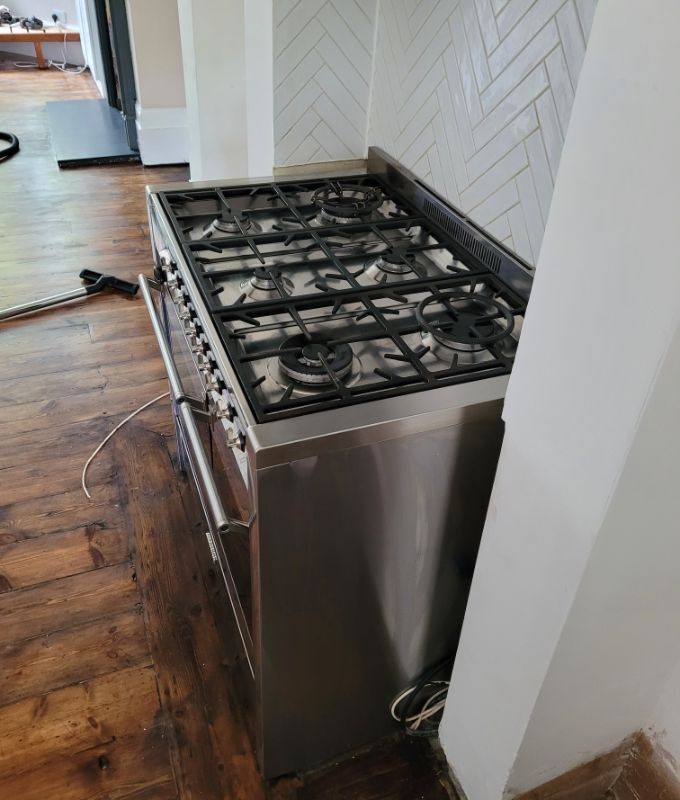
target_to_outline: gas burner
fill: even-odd
[[[293,292],[294,285],[291,279],[281,274],[262,267],[258,267],[253,270],[251,277],[241,283],[241,288],[246,296],[251,297],[259,293],[271,294],[280,297]]]
[[[301,385],[323,388],[334,385],[335,381],[339,381],[349,374],[352,368],[353,352],[348,344],[333,344],[328,340],[318,336],[309,337],[303,334],[299,334],[285,340],[280,346],[281,354],[278,359],[280,371]]]
[[[472,353],[481,351],[509,336],[514,327],[514,318],[510,310],[492,297],[479,294],[456,291],[433,294],[421,301],[416,310],[416,317],[423,330],[421,335],[424,343],[434,350],[438,344],[450,350]]]
[[[380,207],[384,199],[383,193],[379,188],[348,184],[344,185],[334,182],[316,190],[312,197],[312,202],[320,211],[319,215],[322,220],[330,224],[345,224],[362,221],[369,216]]]
[[[244,233],[253,227],[253,221],[248,215],[242,212],[234,214],[235,213],[224,212],[223,214],[212,221],[203,229],[203,237],[219,236],[221,234],[237,234]]]
[[[400,248],[395,248],[378,256],[366,262],[364,266],[363,274],[370,278],[374,283],[384,283],[389,280],[399,280],[401,276],[415,271],[416,259],[415,254]]]

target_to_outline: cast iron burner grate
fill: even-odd
[[[526,269],[460,215],[443,205],[431,194],[415,203],[381,175],[364,174],[348,178],[316,179],[160,192],[159,198],[256,420],[261,422],[510,373],[531,282]]]
[[[472,277],[452,277],[443,281],[425,281],[395,290],[389,288],[351,289],[329,297],[261,303],[217,313],[220,333],[253,410],[261,422],[319,409],[357,403],[510,372],[516,345],[512,332],[521,327],[525,303],[492,275]]]
[[[344,224],[353,221],[361,220],[377,210],[383,202],[383,193],[378,187],[349,184],[344,185],[337,181],[332,181],[327,185],[316,190],[312,197],[312,202],[320,209],[322,220],[332,223]]]
[[[510,309],[498,302],[495,298],[467,292],[452,291],[448,292],[435,292],[421,302],[416,311],[416,317],[422,328],[424,338],[430,337],[454,350],[480,350],[502,340],[511,334],[514,327],[515,321]]]

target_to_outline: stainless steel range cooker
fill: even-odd
[[[139,278],[169,376],[182,467],[193,476],[205,512],[207,549],[223,575],[252,678],[257,710],[258,754],[265,777],[303,769],[370,742],[394,729],[387,707],[396,692],[432,663],[455,651],[502,437],[501,407],[531,285],[531,269],[380,151],[371,148],[366,170],[328,177],[212,183],[186,183],[148,188],[148,197],[156,279]],[[228,516],[236,494],[249,509],[245,517]]]

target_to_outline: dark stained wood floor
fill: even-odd
[[[173,464],[175,442],[166,400],[147,410],[116,436],[90,469],[90,502],[79,487],[83,463],[96,444],[130,411],[167,389],[163,369],[142,301],[104,295],[0,324],[0,798],[155,800],[186,799],[293,800],[436,800],[453,796],[443,767],[422,742],[394,740],[314,774],[263,785],[252,754],[247,694],[241,691],[242,663],[221,588],[204,555],[201,518],[191,487],[177,477]],[[0,129],[18,134],[22,153],[0,166],[0,307],[75,287],[84,266],[132,279],[151,268],[143,188],[148,183],[185,178],[185,168],[146,169],[130,165],[59,171],[51,151],[44,110],[46,100],[96,97],[90,77],[14,69],[0,62]]]

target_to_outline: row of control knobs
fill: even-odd
[[[215,414],[219,418],[225,418],[233,423],[237,415],[236,408],[228,398],[227,393],[220,379],[215,373],[216,367],[209,348],[208,340],[203,332],[195,310],[185,290],[181,285],[181,279],[171,268],[171,262],[167,264],[165,259],[161,258],[164,268],[165,281],[170,295],[177,309],[178,316],[183,326],[183,330],[205,384],[206,391],[211,399]],[[227,427],[227,443],[229,447],[245,450],[245,438],[235,425]]]

